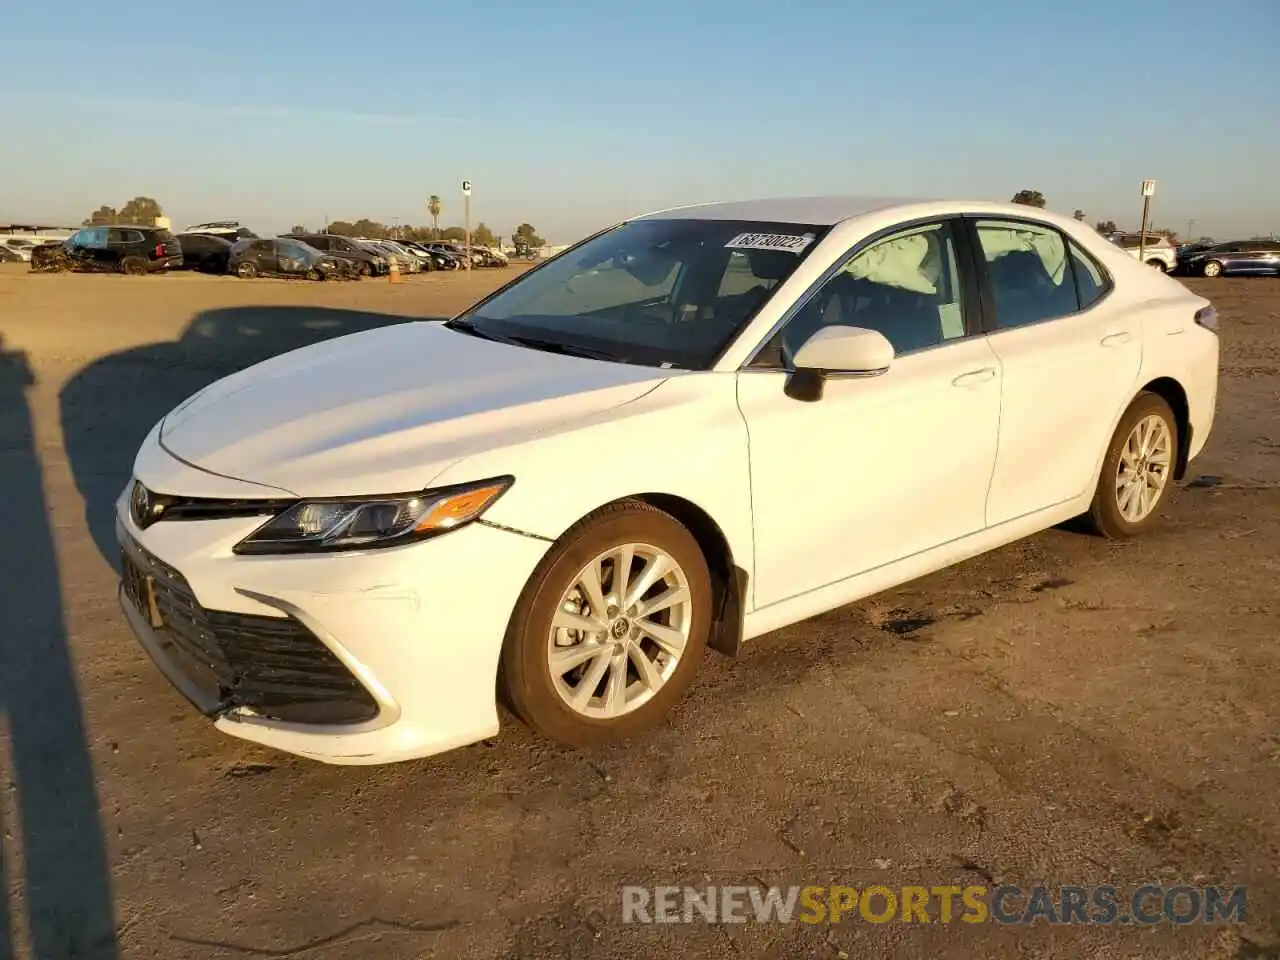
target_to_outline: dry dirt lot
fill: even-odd
[[[4,267],[0,284],[0,958],[376,958],[925,957],[1280,958],[1280,587],[1280,280],[1195,281],[1223,311],[1223,383],[1216,431],[1154,536],[1122,546],[1059,529],[757,641],[736,661],[709,654],[699,684],[663,728],[636,742],[595,753],[550,746],[509,720],[498,739],[434,759],[381,768],[334,768],[269,752],[217,734],[163,681],[118,616],[109,502],[126,481],[135,446],[166,409],[213,377],[294,344],[402,317],[449,314],[503,274],[419,276],[407,282],[315,285],[200,277],[35,276]],[[1248,885],[1246,924],[1150,928],[974,925],[622,925],[620,884],[1114,884],[1123,889],[1146,882]]]

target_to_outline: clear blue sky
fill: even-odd
[[[136,194],[154,195],[177,224],[234,215],[263,231],[358,217],[424,223],[426,196],[442,195],[445,223],[461,222],[460,179],[475,181],[474,216],[502,234],[526,219],[550,239],[565,241],[630,213],[681,202],[738,197],[840,193],[881,196],[1007,198],[1020,188],[1040,189],[1055,209],[1136,226],[1139,180],[1156,177],[1155,224],[1219,236],[1280,232],[1280,0],[1213,2],[1113,0],[845,1],[659,0],[638,4],[442,0],[390,3],[217,1],[209,5],[0,0],[0,217],[77,222],[103,202],[117,207]]]

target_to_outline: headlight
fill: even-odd
[[[507,476],[466,484],[386,497],[303,500],[291,506],[237,544],[233,551],[238,554],[270,554],[322,552],[367,549],[395,546],[447,533],[479,518],[514,482],[514,478]]]

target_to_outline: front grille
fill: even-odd
[[[276,515],[296,503],[296,499],[223,499],[184,497],[160,493],[146,489],[135,479],[132,494],[145,494],[145,512],[140,514],[137,507],[133,507],[134,519],[142,528],[161,520],[183,521],[188,520],[206,520]]]
[[[242,706],[276,720],[305,723],[346,724],[367,721],[378,715],[377,702],[330,649],[296,619],[206,610],[200,605],[184,576],[134,542],[129,549],[122,549],[122,580],[127,598],[159,634],[166,638],[207,685],[217,687],[218,710]]]

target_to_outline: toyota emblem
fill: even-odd
[[[133,520],[141,528],[145,528],[154,520],[151,496],[147,488],[139,482],[135,481],[131,496],[131,511]]]

